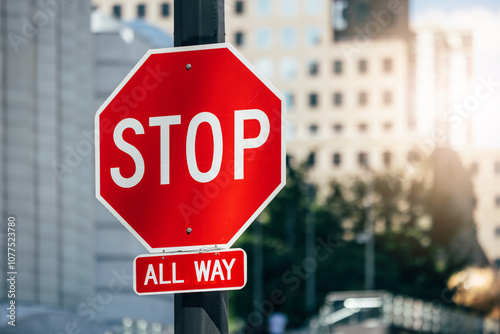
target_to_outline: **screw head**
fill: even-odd
[[[191,64],[187,64],[186,66],[186,70],[189,71],[191,69],[192,65]]]
[[[186,232],[188,233],[186,234],[190,234],[192,232],[192,228],[187,228]]]

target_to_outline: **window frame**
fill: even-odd
[[[319,94],[315,92],[310,92],[308,96],[308,106],[312,108],[317,108],[319,105]]]
[[[309,134],[312,136],[317,136],[319,132],[319,127],[318,125],[313,123],[314,124],[310,124],[308,128]]]
[[[392,58],[388,57],[387,57],[383,59],[383,63],[382,68],[384,73],[388,74],[393,72],[394,68],[394,62]]]
[[[138,3],[136,9],[137,18],[142,19],[144,19],[146,16],[146,4],[144,3]]]
[[[320,65],[318,61],[314,60],[313,61],[309,61],[308,66],[308,73],[310,76],[314,76],[314,77],[319,75],[319,69]]]
[[[238,1],[235,1],[235,11],[234,13],[239,16],[244,14],[245,12],[245,6],[244,1],[240,0],[236,0]]]
[[[333,166],[338,168],[339,167],[342,165],[342,154],[339,152],[334,152],[333,157],[332,155],[332,160]]]
[[[394,103],[394,95],[392,91],[390,90],[385,90],[383,93],[382,101],[384,106],[392,106]]]
[[[364,91],[359,91],[358,96],[358,106],[364,107],[368,105],[368,92],[363,90]]]
[[[234,37],[235,45],[240,47],[243,46],[244,46],[245,40],[245,35],[243,31],[236,31],[234,35]]]
[[[336,123],[335,125],[334,123],[333,129],[336,134],[341,134],[344,130],[344,125],[340,123]]]
[[[339,91],[335,92],[334,93],[333,98],[333,102],[334,106],[338,107],[342,107],[344,103],[343,93]]]
[[[367,74],[368,72],[368,61],[365,59],[360,59],[358,62],[358,73],[363,74]]]
[[[334,60],[333,65],[333,71],[335,75],[342,75],[344,71],[343,67],[343,62],[340,60]],[[337,66],[338,65],[340,66]]]
[[[360,151],[362,152],[358,152],[357,157],[358,162],[358,166],[361,168],[365,168],[365,169],[369,168],[369,157],[367,152],[365,151]]]
[[[166,2],[162,2],[164,3],[161,3],[161,17],[165,18],[170,17],[171,17],[171,7],[170,3]]]
[[[112,16],[117,19],[120,20],[122,17],[122,6],[117,4],[116,4],[112,6]]]
[[[383,163],[386,168],[390,168],[392,164],[393,159],[393,155],[391,151],[387,150],[382,153],[382,159]]]

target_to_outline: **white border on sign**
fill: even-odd
[[[135,258],[133,262],[133,286],[134,292],[138,295],[148,295],[171,294],[183,293],[200,292],[219,291],[240,290],[245,286],[247,282],[247,256],[246,252],[242,249],[238,248],[233,249],[213,250],[206,252],[201,251],[197,252],[187,252],[165,253],[146,254],[140,255]],[[137,283],[136,260],[139,258],[148,257],[167,256],[186,255],[207,253],[217,252],[219,253],[226,252],[243,252],[244,280],[243,285],[234,287],[224,288],[197,289],[190,290],[168,291],[155,292],[141,293],[137,292]]]
[[[148,50],[144,56],[138,62],[96,112],[95,117],[95,179],[96,197],[147,250],[151,253],[165,252],[192,251],[199,251],[206,248],[223,249],[229,249],[236,241],[286,184],[286,103],[284,95],[245,58],[238,50],[228,43],[218,43],[216,44],[210,44],[182,47],[154,49]],[[100,194],[100,174],[99,145],[100,141],[99,120],[99,116],[143,64],[151,55],[156,54],[184,52],[213,49],[221,49],[224,48],[228,49],[269,89],[281,100],[281,139],[282,143],[281,152],[281,178],[280,183],[270,195],[229,241],[227,244],[219,244],[199,245],[176,247],[162,247],[154,248],[150,246]]]

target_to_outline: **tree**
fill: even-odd
[[[432,185],[424,179],[404,179],[397,175],[374,175],[368,179],[355,178],[347,181],[333,181],[330,186],[330,192],[326,198],[317,199],[314,187],[307,183],[307,164],[296,169],[288,168],[287,185],[255,222],[253,228],[238,241],[237,246],[244,248],[248,254],[249,283],[246,288],[231,294],[231,313],[244,321],[243,333],[264,333],[265,318],[278,308],[290,317],[290,327],[300,327],[311,317],[323,302],[326,295],[331,291],[364,290],[365,266],[365,250],[367,213],[371,210],[374,224],[375,256],[375,288],[427,300],[439,299],[446,288],[447,278],[459,268],[441,260],[444,244],[434,239],[436,228],[433,224],[434,197]],[[312,274],[315,280],[315,298],[309,300],[315,300],[314,308],[308,312],[305,288]],[[306,255],[306,231],[312,219],[315,227],[315,240],[313,252]],[[261,286],[254,270],[262,268]],[[262,255],[262,264],[256,264],[254,260],[259,258],[259,251]],[[254,293],[261,288],[261,293]]]

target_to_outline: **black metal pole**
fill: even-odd
[[[224,0],[174,0],[174,47],[216,43],[223,43],[225,39],[224,10]],[[175,294],[174,299],[174,334],[228,334],[228,291],[219,292],[210,292]]]
[[[174,334],[228,334],[228,291],[218,291],[216,292],[201,292],[193,293],[175,294],[174,299]]]
[[[174,46],[182,46],[217,43],[223,43],[225,39],[224,8],[224,0],[174,0]]]

